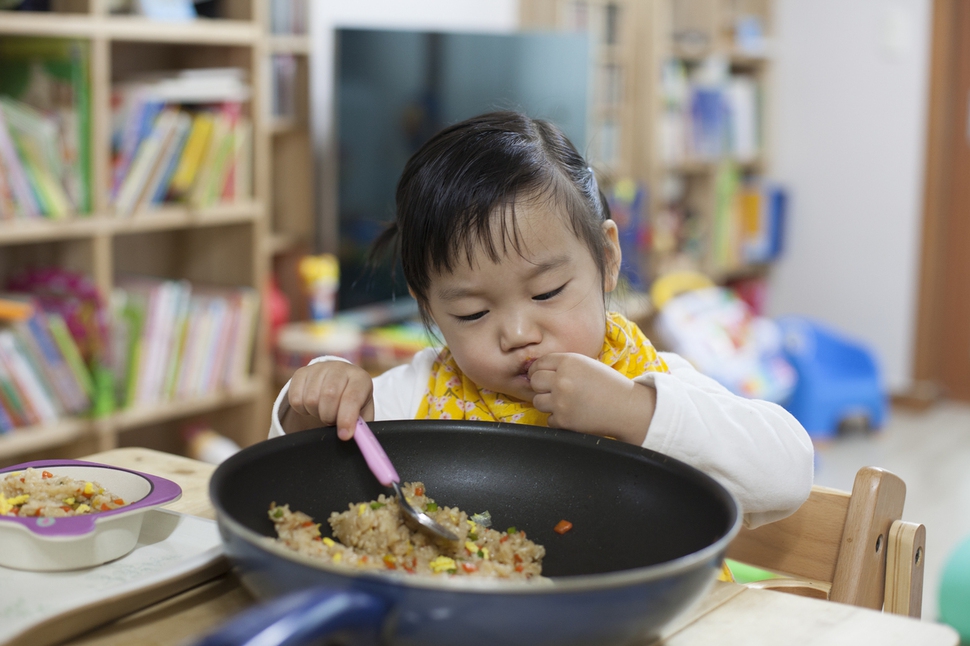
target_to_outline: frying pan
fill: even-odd
[[[286,634],[273,643],[299,643],[337,633],[382,644],[462,645],[495,644],[625,644],[650,638],[703,595],[716,577],[725,549],[739,530],[741,520],[738,501],[709,475],[665,455],[609,439],[542,427],[485,422],[416,420],[376,422],[370,425],[404,481],[422,481],[434,500],[472,513],[489,511],[495,528],[516,527],[547,549],[542,571],[552,584],[453,577],[425,577],[353,571],[302,556],[273,543],[274,529],[267,512],[273,501],[310,514],[327,534],[329,514],[388,492],[375,480],[355,443],[338,440],[334,427],[299,432],[252,445],[226,460],[215,471],[209,488],[224,544],[245,587],[261,599],[278,599],[247,614],[200,642],[205,644],[244,643],[255,635]],[[573,528],[562,536],[552,530],[562,518],[573,523]]]

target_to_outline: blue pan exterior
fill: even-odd
[[[219,524],[227,551],[244,585],[256,596],[267,600],[303,590],[319,589],[334,592],[361,592],[384,601],[390,609],[382,619],[357,630],[365,640],[368,633],[381,644],[436,646],[492,646],[496,644],[531,646],[615,645],[640,642],[655,635],[702,596],[716,578],[724,550],[679,571],[656,579],[596,588],[561,591],[550,588],[526,592],[459,590],[417,586],[385,577],[347,575],[293,560],[271,551],[223,523]]]

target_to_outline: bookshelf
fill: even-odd
[[[279,0],[242,0],[216,4],[222,14],[184,22],[161,22],[134,15],[112,14],[106,0],[53,0],[51,12],[0,11],[0,38],[73,38],[86,46],[90,93],[90,209],[60,219],[19,217],[0,221],[0,286],[27,267],[56,267],[88,276],[103,295],[111,294],[123,275],[138,274],[208,286],[252,289],[261,295],[272,269],[308,250],[313,240],[313,160],[309,127],[310,38],[306,33],[277,33]],[[242,105],[242,114],[251,124],[251,185],[246,192],[204,207],[169,202],[122,217],[116,216],[112,195],[112,90],[131,75],[224,66],[243,70],[252,94]],[[201,421],[244,446],[265,439],[273,395],[269,349],[261,313],[249,372],[245,378],[202,395],[122,408],[99,417],[70,417],[48,424],[18,428],[0,435],[0,466],[42,457],[71,457],[121,446],[144,446],[182,454],[186,448],[179,429],[188,422]],[[285,58],[285,110],[280,109],[274,60]],[[303,21],[310,5],[302,4]]]
[[[588,32],[591,46],[591,74],[588,152],[592,165],[609,179],[632,178],[649,188],[650,244],[642,261],[643,274],[654,277],[677,268],[699,270],[722,284],[766,275],[770,262],[751,250],[751,213],[727,212],[723,196],[728,184],[754,187],[770,171],[767,115],[771,80],[770,42],[772,25],[772,0],[523,0],[519,10],[523,29],[555,29]],[[693,107],[684,97],[695,97],[708,85],[724,90],[735,114],[746,115],[731,125],[734,133],[726,145],[717,132],[715,149],[705,148],[701,124],[689,121]]]

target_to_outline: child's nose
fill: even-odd
[[[529,345],[541,342],[541,330],[534,320],[525,315],[515,314],[505,318],[502,328],[501,345],[503,351],[508,352]]]

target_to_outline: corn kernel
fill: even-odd
[[[323,537],[322,540],[324,544],[328,547],[332,547],[335,545],[335,541],[328,537]]]
[[[71,506],[75,503],[75,498],[73,497],[68,497],[64,501],[63,500],[64,504]]]
[[[456,569],[456,564],[454,560],[445,556],[439,556],[431,561],[428,566],[436,573],[446,572],[449,570]]]
[[[342,553],[340,552],[335,552],[332,557],[332,561],[335,563],[340,563],[342,559]]]
[[[91,511],[91,507],[86,504],[82,504],[77,507],[75,511],[79,514],[84,513]]]
[[[358,516],[362,516],[364,513],[366,509],[366,505],[362,504],[360,504],[358,508]]]
[[[90,495],[93,493],[94,489],[93,484],[90,482],[86,482],[83,491],[85,495]]]

